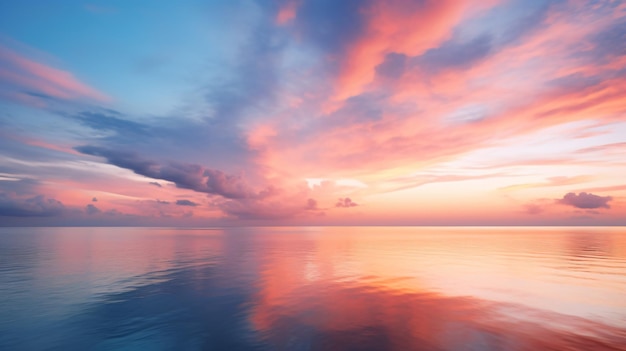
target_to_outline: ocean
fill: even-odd
[[[0,350],[529,350],[626,350],[626,227],[244,227],[234,228],[0,228]]]

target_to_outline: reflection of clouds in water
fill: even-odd
[[[68,321],[65,327],[67,339],[54,342],[49,347],[63,349],[164,349],[178,350],[195,349],[241,350],[254,350],[258,338],[247,322],[247,302],[250,297],[248,292],[235,287],[230,282],[218,279],[220,267],[210,266],[199,266],[192,268],[170,271],[166,280],[150,285],[144,285],[130,291],[110,295],[100,303],[87,306],[81,314],[75,316]]]
[[[567,255],[580,258],[588,258],[601,259],[611,255],[612,241],[610,234],[604,233],[599,233],[596,231],[577,231],[570,233],[567,237]]]
[[[52,251],[44,261],[21,261],[33,267],[12,270],[21,274],[40,273],[50,277],[37,283],[62,298],[74,308],[59,318],[45,314],[51,310],[36,310],[39,305],[20,303],[15,316],[0,313],[0,349],[119,349],[318,350],[569,350],[611,350],[611,346],[626,344],[626,328],[605,318],[604,308],[612,308],[618,318],[626,306],[612,295],[625,291],[613,284],[624,277],[623,263],[616,276],[607,276],[608,269],[588,266],[594,263],[619,265],[613,248],[624,246],[624,233],[576,230],[571,233],[556,229],[537,234],[517,233],[495,228],[493,233],[481,234],[483,229],[455,229],[455,236],[434,230],[419,238],[412,228],[399,233],[387,228],[383,238],[379,229],[351,233],[339,227],[312,232],[251,228],[215,232],[171,230],[156,233],[146,229],[134,229],[114,235],[106,231],[87,233],[44,233],[54,244],[44,240],[39,253]],[[600,316],[594,321],[582,318],[585,314],[569,310],[567,315],[521,303],[513,294],[525,294],[543,280],[553,278],[555,273],[572,275],[548,286],[554,289],[538,289],[535,298],[551,305],[555,296]],[[65,276],[69,274],[84,282],[87,277],[97,283],[115,272],[117,289],[97,290],[95,298],[76,301],[72,295],[59,295],[50,284],[62,282],[73,294],[80,289]],[[503,301],[472,293],[466,280],[478,276],[486,278],[481,284],[500,289],[498,296],[508,297]],[[451,297],[450,289],[435,290],[424,282],[432,275],[458,285],[456,291],[465,292],[465,297]],[[598,274],[588,290],[577,285],[588,273],[556,265],[569,264],[568,258]],[[583,257],[581,253],[601,251],[606,259]],[[42,300],[43,287],[31,296],[35,302]],[[48,262],[48,269],[42,270],[42,262]],[[508,273],[503,281],[498,273]],[[520,288],[509,283],[527,284]]]
[[[363,349],[382,350],[503,350],[580,349],[581,345],[594,345],[594,350],[613,350],[609,346],[615,342],[626,342],[626,331],[580,318],[525,308],[521,306],[484,301],[468,297],[447,297],[432,293],[413,293],[379,288],[375,286],[358,284],[335,284],[327,282],[322,284],[305,286],[291,291],[290,295],[272,303],[262,299],[253,304],[250,317],[256,327],[267,334],[271,349],[280,349],[286,340],[309,340],[309,350],[359,350]]]
[[[166,280],[109,296],[101,302],[85,308],[83,313],[70,319],[64,327],[73,337],[66,339],[49,339],[46,346],[68,349],[110,348],[256,350],[504,350],[580,349],[613,350],[608,346],[626,342],[626,331],[577,318],[463,297],[451,298],[432,293],[410,293],[380,288],[367,284],[321,282],[293,288],[287,296],[275,301],[259,299],[263,294],[262,281],[259,291],[251,287],[247,290],[228,281],[215,279],[226,266],[199,266],[192,268],[171,271]],[[566,325],[570,327],[557,329],[554,325]],[[531,315],[535,323],[527,321]]]

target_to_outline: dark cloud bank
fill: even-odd
[[[42,195],[26,198],[21,198],[13,197],[5,192],[0,195],[0,216],[11,217],[50,217],[59,215],[64,212],[65,208],[63,204],[58,200],[47,198]]]

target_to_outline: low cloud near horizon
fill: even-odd
[[[574,207],[581,209],[598,209],[600,208],[609,209],[612,207],[608,204],[613,198],[610,196],[601,196],[595,195],[590,193],[582,192],[578,194],[571,192],[564,195],[562,199],[557,200],[557,203]]]

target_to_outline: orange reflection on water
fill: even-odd
[[[626,237],[621,229],[595,234],[592,229],[566,229],[478,228],[470,229],[442,228],[384,228],[385,234],[378,228],[328,228],[291,240],[288,233],[267,234],[275,251],[262,256],[258,293],[252,304],[250,321],[278,350],[307,346],[314,350],[349,349],[356,344],[374,349],[409,350],[472,349],[566,350],[573,349],[615,350],[626,344],[625,261],[622,248],[626,245]],[[311,337],[311,329],[317,337]]]

